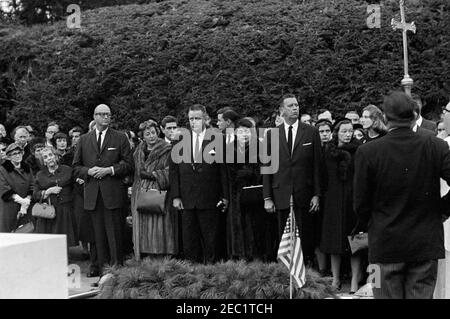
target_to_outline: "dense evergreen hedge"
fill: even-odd
[[[213,113],[218,107],[233,106],[249,115],[266,118],[272,111],[281,93],[293,92],[299,94],[301,103],[309,113],[323,106],[338,112],[355,108],[359,110],[369,103],[380,104],[383,94],[392,89],[398,89],[403,73],[401,32],[390,28],[390,18],[399,16],[398,0],[382,0],[382,29],[367,29],[367,1],[345,0],[320,0],[316,1],[284,0],[172,0],[159,3],[102,8],[82,12],[82,30],[68,30],[64,21],[48,26],[19,27],[3,26],[0,30],[0,103],[3,111],[2,122],[8,110],[7,123],[9,127],[22,123],[30,123],[42,128],[49,119],[58,120],[67,128],[75,124],[86,124],[92,117],[93,108],[100,103],[108,103],[114,110],[116,126],[134,128],[148,116],[162,117],[167,114],[183,114],[186,107],[193,103],[206,104]],[[425,113],[436,111],[450,99],[450,2],[439,0],[407,0],[407,20],[416,22],[417,34],[410,34],[410,74],[415,80],[414,91],[422,95],[426,102]]]

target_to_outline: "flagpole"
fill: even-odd
[[[290,245],[290,254],[291,254],[289,270],[290,284],[290,299],[294,298],[293,297],[293,276],[291,275],[293,260],[294,249],[295,231],[295,226],[296,224],[293,206],[293,197],[291,194],[290,201],[290,217],[291,215],[290,231],[291,235],[290,240],[291,240]]]

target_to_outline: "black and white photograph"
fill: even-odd
[[[164,309],[169,315],[208,317],[239,315],[274,316],[297,299],[349,299],[357,303],[370,299],[450,299],[450,0],[0,0],[0,299],[118,299],[173,300]]]

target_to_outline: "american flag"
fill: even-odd
[[[295,224],[295,231],[294,240],[292,244],[291,237],[291,233],[292,211],[287,220],[278,251],[278,259],[286,266],[290,269],[290,274],[295,280],[297,287],[302,288],[306,281],[306,271],[305,269],[299,233],[297,226]],[[292,252],[293,250],[293,254],[292,265],[291,260]]]

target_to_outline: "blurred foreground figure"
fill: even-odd
[[[378,299],[429,299],[433,297],[437,275],[437,260],[445,256],[443,236],[442,214],[449,214],[449,205],[446,199],[441,200],[439,185],[440,176],[449,183],[450,179],[450,150],[446,142],[434,136],[416,133],[411,129],[415,123],[415,108],[414,101],[404,93],[397,92],[385,97],[383,107],[388,125],[388,132],[385,136],[359,147],[355,158],[354,203],[359,222],[353,233],[368,229],[369,247],[369,262],[376,265],[376,270],[380,275],[379,288],[374,288],[374,296]]]

